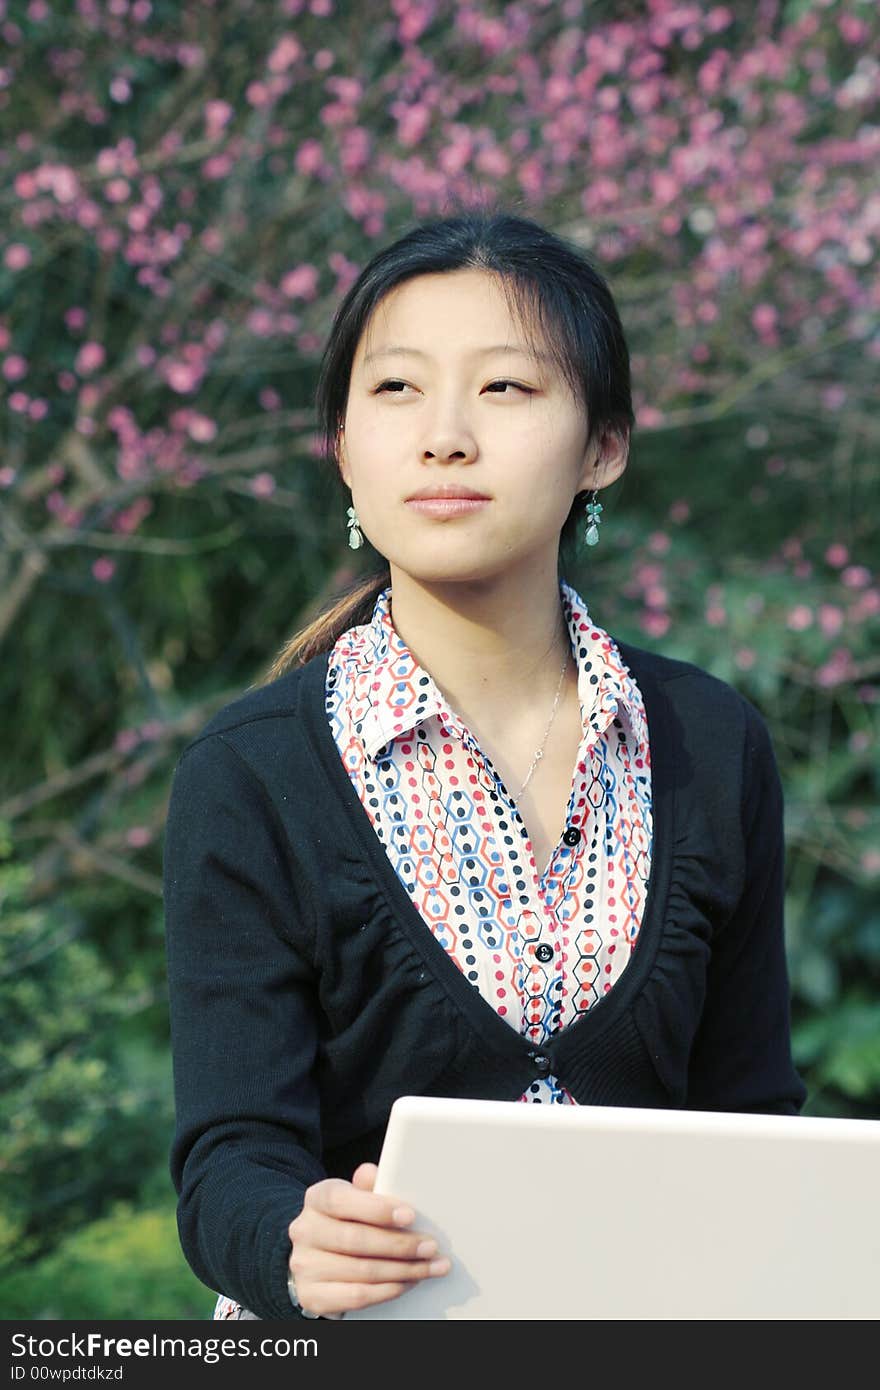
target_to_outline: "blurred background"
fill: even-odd
[[[4,738],[0,778],[0,1309],[4,1318],[209,1318],[214,1296],[189,1272],[178,1246],[167,1156],[173,1121],[161,893],[162,837],[171,772],[181,747],[217,708],[260,679],[284,640],[379,556],[347,548],[346,493],[319,455],[312,401],[318,359],[336,304],[371,254],[449,202],[497,200],[579,243],[610,279],[631,347],[637,422],[627,474],[605,494],[601,546],[580,552],[568,575],[611,635],[706,667],[758,705],[770,727],[786,793],[787,925],[796,1060],[809,1086],[808,1114],[880,1118],[880,469],[879,458],[880,12],[874,0],[765,0],[752,4],[425,0],[204,0],[188,7],[162,0],[0,0],[0,661]]]

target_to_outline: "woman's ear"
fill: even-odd
[[[629,450],[629,434],[609,425],[601,433],[598,439],[593,441],[585,454],[584,465],[579,483],[578,491],[589,491],[607,487],[621,476],[627,465]]]

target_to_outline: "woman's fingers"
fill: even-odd
[[[417,1231],[394,1230],[361,1222],[334,1219],[318,1211],[311,1211],[308,1216],[308,1224],[302,1223],[300,1235],[300,1245],[306,1242],[310,1247],[350,1256],[406,1260],[426,1259],[436,1255],[438,1243],[431,1237]]]
[[[310,1312],[325,1316],[338,1316],[342,1313],[374,1305],[398,1297],[410,1287],[408,1283],[396,1282],[368,1285],[340,1282],[316,1285],[312,1296],[308,1297],[304,1306]]]
[[[420,1280],[447,1274],[452,1261],[438,1253],[436,1240],[421,1232],[405,1229],[416,1217],[412,1208],[392,1196],[373,1193],[377,1165],[365,1163],[356,1169],[351,1182],[335,1178],[324,1179],[307,1188],[303,1208],[288,1228],[292,1249],[289,1262],[300,1304],[307,1310],[323,1316],[337,1316],[346,1311],[393,1299]]]
[[[335,1219],[358,1221],[394,1228],[404,1226],[414,1219],[413,1209],[392,1196],[375,1194],[370,1190],[364,1190],[343,1179],[329,1178],[312,1185],[306,1191],[303,1211],[314,1209]]]
[[[294,1251],[290,1262],[297,1288],[307,1280],[310,1286],[337,1283],[378,1285],[389,1282],[408,1283],[445,1274],[451,1266],[448,1257],[441,1257],[434,1260],[408,1260],[353,1256],[336,1253],[332,1251],[311,1249],[299,1256]]]
[[[352,1184],[360,1189],[365,1190],[372,1191],[374,1187],[377,1173],[378,1173],[378,1165],[368,1162],[364,1162],[357,1167],[352,1176]]]

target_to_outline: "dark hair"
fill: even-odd
[[[321,362],[315,402],[323,454],[333,462],[342,487],[336,451],[339,431],[345,419],[352,365],[360,338],[376,306],[391,290],[416,276],[478,268],[497,275],[513,315],[532,346],[540,337],[575,396],[586,404],[589,424],[588,443],[609,427],[629,440],[634,424],[630,385],[629,353],[618,313],[607,282],[580,248],[528,218],[497,210],[467,210],[418,225],[370,259],[338,307]],[[391,582],[387,563],[382,570],[359,580],[321,614],[286,642],[266,676],[267,681],[331,648],[344,630],[369,621],[379,592]],[[586,493],[578,493],[560,533],[560,550],[573,538],[581,519],[580,506]]]

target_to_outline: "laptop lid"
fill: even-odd
[[[880,1315],[880,1216],[876,1193],[880,1171],[880,1121],[613,1107],[558,1105],[405,1096],[392,1106],[374,1189],[412,1204],[417,1214],[411,1228],[432,1234],[453,1263],[450,1273],[414,1284],[398,1298],[344,1315],[349,1319],[873,1319]]]

